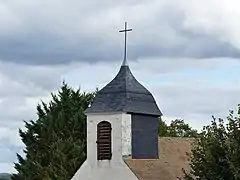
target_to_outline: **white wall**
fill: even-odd
[[[119,114],[92,114],[88,115],[87,120],[87,154],[90,166],[96,166],[98,161],[97,160],[97,143],[96,145],[97,137],[97,124],[102,121],[107,121],[111,123],[112,129],[112,161],[114,162],[118,162],[122,158],[121,154],[122,146],[121,134],[122,134],[121,130],[122,117],[122,113],[117,113]]]
[[[132,127],[127,121],[132,117],[124,113],[113,113],[111,114],[88,114],[87,121],[87,159],[74,176],[72,180],[105,180],[138,180],[138,179],[129,168],[125,163],[122,158],[123,150],[125,154],[128,154],[130,149],[129,144],[131,145],[129,138],[130,134],[129,130],[125,130],[123,131],[124,127]],[[111,123],[112,127],[112,160],[107,160],[97,161],[97,146],[96,142],[97,138],[97,124],[102,121],[107,121]],[[123,141],[127,148],[122,148]],[[122,134],[124,134],[124,140],[122,140]]]
[[[131,139],[132,134],[131,127],[131,115],[129,114],[122,114],[122,156],[129,156],[127,157],[131,156],[132,152],[132,147],[131,143],[132,137]]]

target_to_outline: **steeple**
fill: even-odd
[[[108,180],[138,180],[138,178],[124,161],[125,157],[136,159],[159,159],[158,142],[158,136],[159,118],[162,114],[158,107],[152,94],[142,85],[136,80],[127,64],[126,49],[126,32],[129,31],[125,22],[125,29],[119,32],[125,32],[125,36],[124,59],[119,71],[115,78],[99,91],[97,93],[91,105],[87,110],[87,159],[73,177],[72,180],[78,180],[82,179],[87,180],[97,180],[101,179]]]
[[[92,103],[91,107],[87,109],[87,113],[91,113],[114,112],[119,112],[134,113],[152,115],[157,116],[161,116],[162,114],[157,105],[153,96],[144,86],[139,83],[133,75],[127,63],[127,42],[126,37],[128,31],[132,31],[132,29],[127,29],[127,24],[125,21],[125,29],[118,32],[125,32],[124,51],[124,57],[123,62],[118,73],[115,78],[102,89],[98,92]]]

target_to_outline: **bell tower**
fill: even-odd
[[[87,159],[73,177],[72,180],[125,180],[139,180],[136,176],[126,164],[123,159],[124,157],[128,157],[136,159],[156,159],[159,157],[158,150],[158,119],[162,114],[158,107],[152,94],[142,85],[137,81],[131,72],[126,60],[126,32],[132,29],[127,29],[127,25],[125,22],[125,29],[119,32],[125,32],[125,38],[124,59],[119,71],[113,80],[110,82],[97,93],[91,105],[86,111],[87,119]]]

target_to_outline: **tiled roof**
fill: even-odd
[[[183,173],[182,169],[183,169],[187,172],[191,171],[190,170],[189,162],[189,158],[186,154],[191,152],[192,142],[195,140],[191,138],[160,137],[162,138],[159,138],[159,153],[160,157],[159,159],[149,160],[143,159],[145,160],[137,159],[125,159],[126,164],[128,165],[133,172],[139,179],[140,180],[178,180],[183,178]]]
[[[162,114],[157,105],[154,98],[150,92],[142,85],[137,81],[131,72],[129,67],[126,65],[122,65],[118,73],[114,79],[98,92],[91,105],[91,107],[87,109],[87,113],[115,112],[122,111],[122,112],[146,114],[150,115],[161,116]]]

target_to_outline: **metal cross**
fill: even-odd
[[[124,56],[123,65],[126,65],[127,53],[127,33],[128,31],[132,31],[132,29],[127,29],[127,22],[125,22],[125,29],[123,30],[118,31],[120,32],[124,32],[125,36],[124,52]]]

